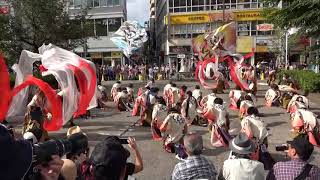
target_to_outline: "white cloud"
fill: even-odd
[[[142,26],[144,23],[144,22],[149,20],[149,0],[127,0],[127,6],[128,20],[133,20],[138,21]]]

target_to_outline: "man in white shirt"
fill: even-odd
[[[253,141],[251,141],[245,133],[240,133],[237,137],[232,140],[229,144],[231,151],[230,158],[225,161],[224,162],[222,171],[220,174],[218,179],[233,180],[246,180],[250,179],[255,180],[263,180],[265,179],[265,175],[264,166],[261,162],[253,160],[251,160],[251,154],[255,152],[256,148],[256,147]]]

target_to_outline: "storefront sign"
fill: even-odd
[[[90,57],[93,59],[101,59],[102,57],[102,53],[100,52],[92,52],[94,53],[90,53]]]
[[[111,57],[114,58],[121,58],[122,57],[122,53],[120,52],[111,52]]]
[[[209,15],[207,14],[188,14],[186,15],[171,15],[170,18],[170,24],[174,25],[177,24],[190,24],[205,23],[210,22]],[[166,15],[166,24],[168,24],[167,17]]]
[[[275,25],[271,24],[268,24],[264,23],[266,24],[260,24],[256,25],[256,29],[259,31],[269,31],[273,30],[273,26]]]
[[[253,38],[249,36],[239,36],[237,39],[237,43],[236,52],[241,53],[246,53],[251,52],[253,47],[254,47],[253,44]]]
[[[174,25],[177,24],[192,24],[207,23],[217,21],[223,21],[223,13],[219,12],[221,13],[207,13],[191,14],[175,15],[171,15],[170,18],[170,24]],[[230,21],[234,20],[234,14],[231,12],[226,11],[224,16],[224,20],[226,21]],[[166,15],[166,24],[168,24],[167,17]]]
[[[169,48],[169,52],[172,54],[186,54],[190,53],[191,49],[191,47],[189,46],[170,46]]]
[[[262,16],[261,11],[240,11],[238,12],[234,12],[235,16],[235,20],[238,21],[251,21],[260,20],[264,20],[266,19]]]

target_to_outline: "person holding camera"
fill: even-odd
[[[267,180],[320,180],[320,170],[316,165],[312,165],[307,162],[312,154],[315,147],[308,141],[308,137],[305,135],[299,135],[292,140],[294,141],[288,141],[286,146],[282,149],[275,149],[278,150],[286,150],[290,160],[285,162],[279,162],[274,165],[273,169],[268,172]]]
[[[37,163],[33,157],[34,156],[40,155],[35,152],[32,144],[27,140],[15,140],[6,127],[0,124],[0,147],[1,145],[0,152],[0,179],[7,180],[26,179],[30,178],[27,175],[29,171],[33,170],[33,163]],[[42,164],[38,166],[39,174],[37,180],[57,180],[62,178],[60,174],[62,166],[63,166],[63,162],[59,156],[55,155],[49,155],[50,159],[45,165]]]
[[[219,175],[218,180],[247,180],[249,176],[251,180],[261,180],[265,179],[264,165],[260,162],[252,159],[252,154],[256,152],[256,147],[255,143],[251,140],[249,138],[245,133],[242,132],[232,140],[229,144],[231,151],[230,158],[224,161],[223,168]]]
[[[95,147],[90,157],[90,165],[86,168],[88,172],[82,172],[83,178],[87,180],[106,180],[104,179],[113,180],[123,180],[127,179],[129,175],[135,174],[143,170],[143,164],[142,159],[135,142],[135,138],[129,138],[128,140],[124,139],[120,139],[115,136],[109,136],[104,140],[98,143]],[[132,148],[135,154],[136,158],[135,164],[126,162],[130,155],[130,152],[121,145],[127,143],[128,143],[130,148]]]

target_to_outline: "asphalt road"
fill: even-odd
[[[174,154],[170,154],[164,151],[162,147],[162,143],[153,141],[150,132],[150,128],[146,127],[130,127],[134,122],[138,120],[138,117],[131,117],[129,112],[119,112],[115,110],[113,103],[109,102],[108,107],[105,111],[99,110],[94,110],[93,113],[95,117],[87,119],[79,119],[75,121],[89,137],[91,148],[98,142],[104,139],[105,136],[110,135],[119,135],[128,128],[129,130],[123,136],[131,136],[136,138],[138,146],[143,158],[144,166],[144,171],[134,176],[138,179],[145,180],[155,180],[170,179],[170,176],[175,164],[179,162],[174,156]],[[263,97],[268,87],[264,85],[259,85],[257,94],[258,100],[257,104],[259,111],[263,114],[262,118],[270,129],[271,136],[268,137],[269,143],[269,151],[276,160],[283,160],[286,158],[284,153],[278,152],[275,151],[275,145],[285,143],[290,137],[289,114],[286,113],[284,109],[276,107],[266,108],[263,104]],[[215,148],[210,145],[210,136],[207,128],[192,125],[189,131],[195,131],[202,135],[204,140],[204,155],[212,161],[218,171],[222,168],[224,160],[228,158],[229,150],[224,148]],[[231,127],[236,129],[235,134],[240,130],[240,122],[237,111],[229,110],[231,123]],[[311,163],[319,165],[320,163],[320,152],[319,148],[316,148],[311,159]],[[188,86],[188,89],[193,90],[197,82],[193,81],[179,81],[181,82],[176,82],[179,87],[183,85]],[[62,137],[66,134],[67,128],[64,128],[57,132],[50,133],[51,136],[58,137]],[[217,95],[222,98],[228,103],[230,102],[228,97],[229,89],[223,94]],[[314,111],[320,111],[316,102],[311,99],[311,109]],[[162,90],[164,86],[168,81],[157,81],[156,85]],[[105,82],[104,84],[109,90],[113,83],[113,82]],[[142,84],[137,81],[133,81],[135,88]],[[135,162],[134,161],[131,156],[129,161]],[[205,95],[209,91],[203,90]],[[122,83],[131,83],[127,81]]]

